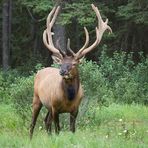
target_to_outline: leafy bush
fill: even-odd
[[[82,106],[82,112],[85,112],[87,104],[91,101],[99,105],[100,108],[103,105],[107,106],[113,102],[122,103],[129,103],[127,104],[135,103],[148,104],[148,58],[144,58],[141,54],[141,62],[135,64],[132,59],[132,54],[126,54],[123,52],[115,52],[112,57],[109,57],[106,52],[104,49],[99,59],[99,65],[96,62],[84,60],[82,64],[79,67],[80,74],[85,96],[84,102]],[[33,94],[33,87],[34,71],[42,68],[42,64],[37,64],[37,65],[30,76],[24,76],[19,74],[16,70],[12,71],[6,73],[0,72],[0,88],[1,102],[6,103],[11,102],[23,116],[27,117],[31,107]]]
[[[11,84],[15,83],[16,79],[18,78],[19,74],[16,70],[6,71],[8,72],[2,72],[0,69],[0,102],[5,102],[5,103],[9,102],[9,98],[8,100],[9,96],[9,88]]]
[[[148,58],[144,58],[146,59],[141,61],[143,62],[138,63],[137,65],[133,65],[133,67],[126,71],[126,74],[122,73],[120,75],[122,76],[114,82],[114,87],[113,87],[115,98],[115,99],[118,103],[121,102],[126,103],[130,103],[130,104],[134,102],[137,103],[148,104],[148,76],[147,78],[148,72]],[[127,65],[124,65],[124,67],[127,67]],[[129,63],[131,59],[132,62],[131,58],[129,61],[128,59]]]
[[[128,103],[130,104],[134,102],[137,103],[148,104],[148,58],[144,58],[142,54],[140,53],[141,60],[142,61],[137,64],[134,63],[132,59],[132,53],[128,54],[124,52],[114,52],[113,56],[111,57],[108,56],[106,50],[103,50],[103,51],[99,59],[99,64],[96,63],[91,61],[86,61],[86,59],[82,65],[80,65],[80,70],[82,82],[84,86],[85,91],[85,95],[90,99],[94,99],[98,100],[99,104],[109,104],[113,102],[122,103]]]
[[[33,91],[33,82],[34,76],[30,76],[28,77],[24,77],[18,78],[14,84],[11,84],[9,91],[10,93],[9,97],[10,99],[13,103],[17,109],[20,113],[24,114],[26,110],[30,109],[32,103]]]
[[[0,102],[4,104],[12,104],[10,105],[17,109],[18,113],[19,113],[25,117],[24,120],[26,117],[28,113],[28,109],[30,112],[31,101],[32,103],[33,89],[33,83],[34,75],[26,77],[24,76],[20,76],[20,74],[15,70],[11,70],[13,71],[3,72],[1,70],[0,75]]]
[[[83,87],[85,91],[85,96],[90,100],[94,100],[94,99],[98,101],[98,103],[102,105],[103,103],[104,105],[109,102],[110,102],[111,96],[112,96],[112,92],[109,90],[107,81],[105,77],[103,75],[100,70],[100,68],[95,62],[89,61],[84,60],[83,64],[79,65],[81,78],[83,86]]]
[[[105,46],[99,59],[100,70],[103,75],[107,80],[109,82],[110,86],[114,85],[115,81],[119,80],[121,78],[128,76],[128,74],[132,72],[134,65],[135,64],[132,59],[132,53],[128,54],[127,54],[124,52],[118,52],[116,51],[114,52],[112,57],[109,57],[107,54],[106,46]]]

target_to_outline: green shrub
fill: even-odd
[[[132,53],[128,54],[124,52],[114,52],[113,56],[109,57],[106,52],[106,50],[104,50],[101,55],[99,59],[100,59],[99,64],[95,63],[96,62],[88,61],[84,60],[83,64],[81,65],[80,66],[80,73],[82,81],[85,91],[85,95],[90,99],[94,99],[98,100],[99,104],[108,104],[114,102],[123,103],[127,103],[132,104],[130,103],[136,102],[134,103],[148,104],[148,58],[144,58],[140,52],[141,56],[140,55],[141,61],[137,64],[135,64],[132,59]]]
[[[12,103],[13,101],[14,106],[19,112],[20,114],[26,118],[28,117],[28,112],[32,111],[31,110],[32,101],[33,95],[33,85],[34,75],[31,76],[25,77],[18,77],[15,83],[11,84],[9,90],[9,99],[10,99]]]
[[[100,107],[103,105],[107,106],[113,102],[122,103],[126,103],[130,104],[134,102],[135,103],[148,104],[148,58],[144,58],[141,54],[141,61],[137,64],[134,63],[132,59],[132,53],[128,54],[121,52],[114,52],[113,56],[111,57],[108,56],[106,50],[103,51],[99,59],[99,65],[96,62],[84,60],[82,64],[79,65],[80,74],[81,80],[84,90],[85,100],[84,104],[88,102],[93,101],[97,103]],[[25,111],[29,111],[32,103],[33,91],[33,87],[34,71],[38,71],[37,70],[42,68],[42,64],[38,64],[33,70],[31,76],[27,76],[21,75],[15,70],[4,73],[0,70],[0,96],[1,94],[0,102],[8,103],[12,102],[19,112],[25,116]],[[86,110],[85,105],[82,105],[82,110]]]
[[[9,88],[11,84],[15,83],[16,79],[18,78],[19,74],[16,70],[12,70],[5,72],[4,73],[1,69],[0,72],[0,102],[3,102],[8,103],[9,101],[8,97],[9,99]]]
[[[11,107],[13,104],[13,107],[17,109],[18,113],[26,117],[24,119],[27,117],[28,111],[29,110],[30,112],[30,107],[32,102],[33,90],[33,82],[34,76],[32,75],[33,76],[24,77],[26,76],[22,76],[15,70],[11,70],[13,71],[3,72],[1,70],[0,75],[0,102],[4,104],[11,104]]]
[[[86,98],[90,100],[94,100],[95,99],[100,104],[104,104],[104,105],[109,103],[110,102],[109,97],[111,100],[112,92],[109,90],[108,83],[103,75],[100,70],[100,67],[95,62],[89,61],[84,60],[83,62],[84,63],[79,66],[80,70],[80,73],[81,79],[85,93]]]
[[[124,52],[118,52],[116,51],[114,52],[112,57],[109,57],[107,54],[106,48],[105,50],[103,50],[101,55],[99,59],[100,70],[102,74],[107,80],[109,82],[110,86],[114,85],[115,81],[119,80],[121,78],[125,77],[130,73],[132,72],[134,65],[134,61],[133,63],[132,56],[133,56],[132,53],[128,54],[127,54]]]

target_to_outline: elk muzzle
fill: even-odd
[[[62,65],[61,66],[60,71],[60,75],[65,79],[72,79],[73,77],[73,76],[71,72],[72,68],[72,64],[67,63]]]

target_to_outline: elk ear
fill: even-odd
[[[62,62],[62,60],[56,56],[52,55],[52,57],[53,61],[57,64],[61,64]]]

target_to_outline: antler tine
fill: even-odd
[[[98,27],[96,27],[96,39],[94,43],[90,46],[82,50],[80,49],[76,54],[77,55],[76,58],[79,59],[92,50],[99,44],[102,38],[103,34],[105,31],[105,30],[109,30],[109,32],[112,32],[112,28],[111,30],[110,26],[107,25],[108,21],[108,20],[107,18],[105,22],[103,21],[99,11],[97,7],[96,7],[92,4],[91,3],[92,8],[95,12],[98,20]],[[81,53],[80,51],[81,50]]]
[[[53,15],[54,15],[56,8],[57,7],[53,7],[52,11],[50,12],[47,18],[46,25],[47,29],[48,41],[50,45],[53,45],[53,41],[51,40],[53,33],[51,31],[52,26],[51,25],[51,20]]]
[[[58,14],[59,14],[60,8],[60,7],[59,5],[56,9],[56,10],[51,22],[51,26],[53,26],[53,24],[54,24]]]
[[[86,27],[84,27],[85,34],[86,40],[85,38],[85,43],[81,49],[76,53],[76,57],[77,56],[88,46],[89,42],[89,35],[88,31]]]
[[[72,50],[70,47],[70,39],[68,37],[67,46],[67,50],[71,53],[74,58],[76,55]]]
[[[56,48],[55,47],[53,43],[52,36],[53,34],[51,30],[54,24],[58,14],[60,10],[60,6],[56,7],[53,7],[53,8],[49,14],[46,21],[47,21],[46,23],[46,27],[47,27],[45,31],[44,29],[43,36],[43,41],[46,47],[52,52],[53,52],[54,55],[59,57],[61,60],[63,57],[58,49]]]
[[[56,8],[55,6],[49,14],[47,18],[47,25],[46,23],[47,29],[48,39],[49,45],[50,43],[53,47],[54,45],[52,39],[53,32],[52,34],[51,30],[53,26],[53,24],[54,24],[60,9],[60,6],[59,6]],[[53,19],[52,17],[53,15]]]
[[[101,28],[101,26],[103,30],[102,33],[103,31],[102,36],[105,30],[109,30],[110,33],[112,33],[112,28],[111,30],[110,26],[106,25],[108,24],[108,20],[107,18],[105,22],[104,22],[99,11],[97,7],[92,4],[91,3],[92,8],[95,12],[98,19],[98,32]],[[104,25],[104,26],[103,27],[103,25]]]
[[[52,53],[61,59],[63,58],[63,57],[59,51],[59,50],[49,44],[48,45],[47,38],[47,34],[46,30],[44,30],[43,35],[43,41],[45,46],[52,52],[54,52]]]
[[[46,20],[46,27],[48,27],[51,21],[51,18],[54,13],[56,9],[56,7],[53,7],[53,8],[49,14]]]
[[[92,45],[85,49],[78,55],[77,59],[79,59],[85,55],[86,54],[93,49],[98,45],[99,35],[98,28],[96,26],[96,40]]]

